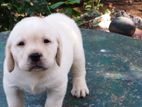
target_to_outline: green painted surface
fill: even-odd
[[[66,97],[64,101],[64,107],[142,107],[142,41],[133,40],[133,39],[115,34],[98,31],[88,30],[83,29],[82,31],[83,35],[84,45],[86,57],[87,81],[90,91],[90,95],[83,99],[79,99],[72,97],[70,93],[71,87],[71,80],[69,83]],[[0,107],[7,107],[5,99],[5,96],[3,92],[2,83],[2,64],[4,56],[4,49],[6,38],[5,34],[0,34],[0,89]],[[46,97],[45,93],[38,95],[35,96],[25,92],[26,107],[43,107],[44,102]]]

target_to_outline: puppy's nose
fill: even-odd
[[[30,58],[32,62],[36,62],[40,61],[40,59],[42,56],[42,54],[40,53],[33,53],[29,55],[29,59]]]

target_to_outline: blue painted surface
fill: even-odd
[[[115,34],[98,31],[89,30],[83,29],[82,31],[83,35],[84,45],[86,57],[87,81],[90,91],[90,95],[88,96],[84,99],[79,99],[72,97],[70,93],[71,87],[71,81],[69,81],[68,88],[65,100],[64,101],[64,107],[142,107],[142,41],[134,40],[133,39]],[[4,57],[4,48],[7,35],[8,34],[0,34],[0,89],[0,107],[7,107],[5,97],[2,86],[2,65]],[[45,93],[34,96],[35,95],[30,95],[29,93],[25,93],[26,107],[43,107],[46,96],[46,94]],[[69,76],[69,80],[71,80],[71,77]]]

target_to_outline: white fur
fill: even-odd
[[[58,14],[52,14],[44,18],[32,17],[26,18],[16,24],[16,25],[11,32],[6,45],[6,54],[4,64],[4,74],[3,81],[5,94],[7,99],[8,107],[24,107],[23,93],[22,90],[24,90],[34,94],[42,92],[47,90],[48,97],[45,103],[45,107],[62,107],[62,104],[66,91],[68,79],[68,73],[71,69],[73,76],[73,87],[71,91],[72,95],[78,97],[85,97],[89,92],[86,82],[85,78],[86,74],[85,65],[85,59],[83,47],[81,34],[79,29],[74,21],[68,17],[62,14],[56,13]],[[44,69],[32,69],[30,72],[30,67],[29,54],[33,52],[40,52],[43,56],[41,60],[43,65]],[[51,41],[47,44],[43,43],[43,42],[43,38],[47,38]],[[23,46],[18,46],[19,41],[24,41],[25,45]]]

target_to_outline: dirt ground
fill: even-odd
[[[133,35],[134,38],[140,39],[142,40],[142,0],[138,2],[134,2],[134,1],[130,3],[126,3],[126,0],[121,0],[124,2],[106,2],[106,0],[103,8],[108,8],[111,12],[110,16],[108,13],[108,16],[106,15],[100,17],[96,20],[95,15],[88,18],[90,20],[88,21],[89,20],[85,21],[88,23],[84,23],[81,27],[93,29],[97,29],[102,30],[109,32],[109,25],[113,19],[117,18],[115,17],[119,17],[121,16],[126,17],[132,20],[133,21],[136,28],[139,28]],[[93,26],[96,24],[93,22],[97,22],[99,18],[99,20],[100,23],[96,26]],[[111,0],[107,0],[109,1]],[[128,0],[130,1],[132,0]],[[139,30],[140,28],[141,30]]]
[[[136,30],[134,34],[133,33],[133,38],[139,39],[142,40],[142,5],[142,0],[141,1],[139,0],[139,2],[134,2],[134,1],[131,3],[114,3],[116,4],[112,3],[109,3],[108,6],[109,8],[116,11],[117,10],[121,10],[126,11],[123,13],[130,15],[130,16],[134,22],[137,22],[135,24],[137,28],[140,28],[141,30],[137,29]]]
[[[131,4],[124,4],[126,3],[122,4],[114,4],[114,8],[117,9],[119,9],[124,10],[132,15],[137,16],[142,18],[142,1],[140,2],[134,2]]]

